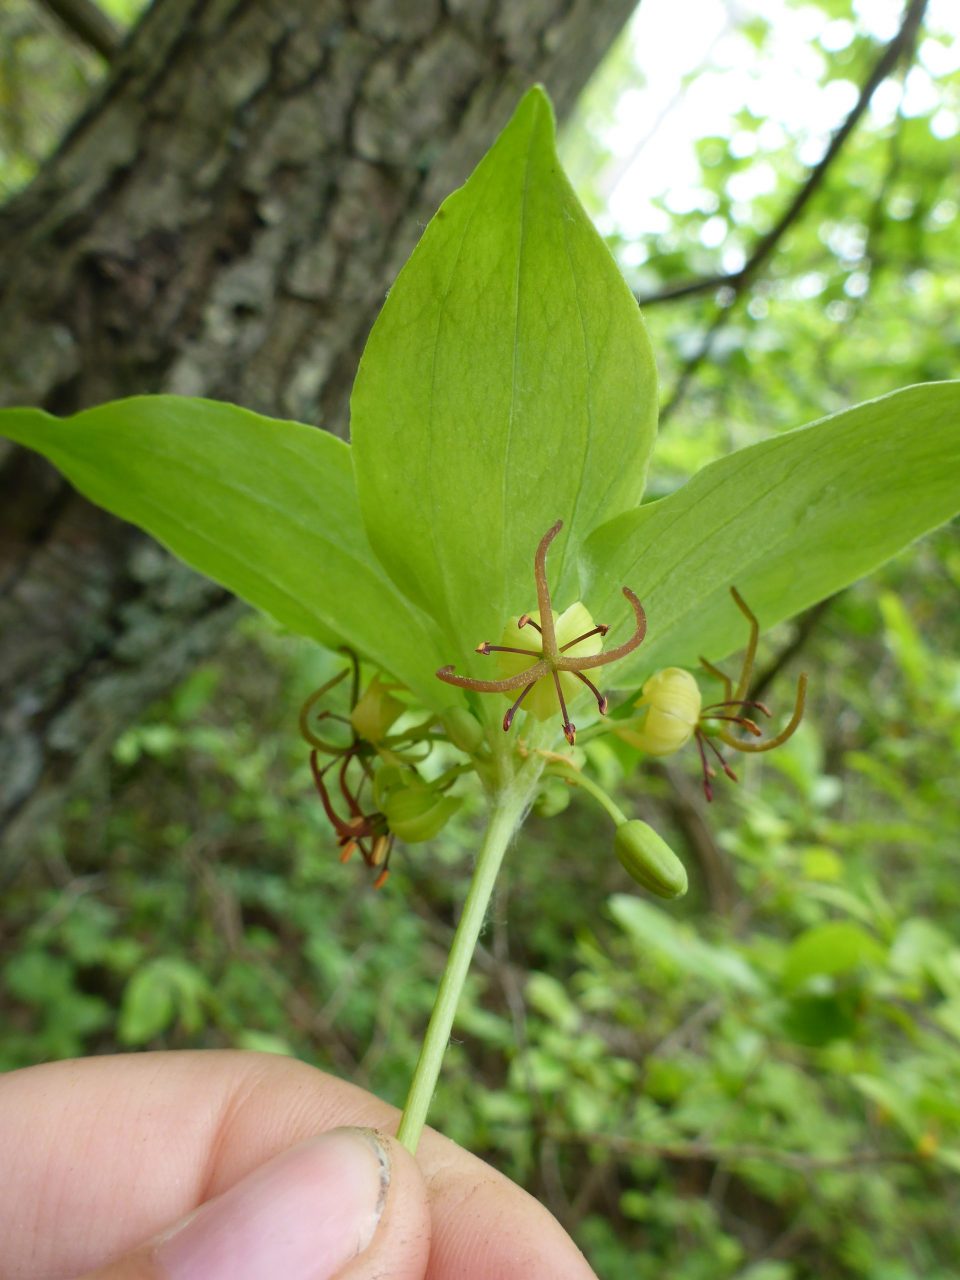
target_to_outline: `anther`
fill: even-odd
[[[758,725],[752,720],[744,716],[734,716],[726,715],[710,714],[708,715],[703,715],[701,719],[708,719],[714,721],[722,721],[736,724],[742,727],[753,735],[758,737],[762,736],[762,731]]]
[[[562,653],[583,641],[599,634],[602,638],[606,635],[610,629],[608,625],[601,624],[596,626],[591,630],[579,636],[560,647],[559,653]]]
[[[536,682],[534,681],[524,687],[521,693],[505,714],[502,723],[504,732],[509,731],[515,715],[523,700],[534,686]]]
[[[599,713],[606,716],[608,709],[608,700],[606,696],[602,694],[589,678],[579,671],[576,671],[572,673],[585,684],[593,694],[597,702]]]
[[[575,746],[575,738],[576,726],[570,722],[568,713],[563,694],[558,672],[555,668],[552,673],[562,716],[562,728],[565,737],[570,746]]]
[[[478,647],[475,652],[485,655],[495,652],[510,653],[519,654],[525,656],[540,657],[540,651],[509,646],[495,645],[484,641],[484,644]]]
[[[703,708],[701,718],[707,718],[710,712],[729,707],[752,708],[771,718],[772,713],[765,703],[753,700],[741,700],[731,699],[725,701],[713,703]],[[710,716],[708,718],[719,718]]]

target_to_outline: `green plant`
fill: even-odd
[[[367,344],[352,398],[352,445],[300,424],[270,420],[230,405],[173,397],[142,397],[101,406],[62,421],[31,408],[3,411],[0,430],[48,456],[88,497],[148,530],[178,555],[283,623],[331,648],[345,646],[408,691],[411,722],[380,720],[376,733],[349,716],[353,737],[334,746],[345,816],[331,819],[344,850],[355,837],[368,861],[381,867],[389,851],[391,798],[414,793],[398,823],[434,810],[454,778],[474,774],[487,799],[488,823],[401,1124],[401,1139],[416,1148],[458,1002],[503,854],[531,804],[559,775],[596,796],[621,830],[631,822],[585,772],[581,756],[559,754],[556,725],[529,715],[522,734],[505,734],[500,710],[475,694],[497,684],[537,694],[536,681],[547,677],[560,695],[563,734],[577,751],[560,679],[617,655],[609,678],[632,695],[660,668],[690,666],[702,652],[719,662],[739,645],[743,618],[728,593],[735,583],[764,628],[789,617],[873,568],[960,508],[960,383],[913,386],[737,452],[707,467],[672,496],[641,506],[657,411],[655,364],[635,302],[556,162],[549,102],[534,88],[469,181],[442,205],[394,287]],[[528,669],[491,683],[479,669],[452,684],[449,665],[484,635],[498,635],[524,618],[543,627],[543,642]],[[571,646],[611,626],[634,637],[616,650],[563,661],[545,578],[546,528],[553,540],[553,595],[586,619]],[[676,891],[681,883],[662,851],[632,827],[620,837],[620,855],[649,889]],[[187,990],[182,970],[161,971],[163,1012]],[[529,563],[536,547],[536,606],[529,592]],[[466,761],[442,767],[449,743]],[[430,759],[408,758],[417,740],[430,750]],[[190,1016],[204,992],[188,983]],[[323,799],[327,783],[315,758],[314,775]],[[606,711],[606,695],[597,690],[596,716]]]

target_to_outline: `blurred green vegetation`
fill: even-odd
[[[960,876],[960,662],[956,656],[960,539],[947,528],[831,603],[808,628],[802,620],[765,638],[760,668],[803,637],[765,695],[782,710],[801,667],[810,673],[809,711],[801,731],[781,751],[745,763],[708,809],[698,789],[696,754],[624,777],[621,756],[600,744],[590,750],[600,777],[669,839],[691,869],[692,893],[667,907],[636,892],[613,857],[609,826],[581,795],[557,818],[531,820],[511,854],[430,1120],[539,1196],[579,1239],[600,1275],[611,1280],[945,1280],[956,1275],[960,1205]],[[475,799],[433,846],[397,850],[388,887],[374,895],[361,866],[339,866],[295,727],[298,706],[338,661],[250,617],[223,649],[117,741],[110,764],[76,796],[3,902],[1,1068],[120,1049],[235,1046],[296,1055],[401,1103],[460,903],[483,812]],[[955,141],[937,113],[959,109],[956,75],[928,73],[937,90],[928,111],[863,122],[767,268],[733,304],[679,399],[677,381],[718,314],[714,293],[648,309],[671,412],[653,469],[653,492],[663,493],[722,452],[904,383],[956,375],[960,183]],[[640,294],[723,269],[722,250],[703,246],[704,220],[721,215],[745,255],[804,179],[794,136],[765,151],[760,121],[744,111],[737,130],[757,139],[748,159],[707,133],[698,141],[706,208],[669,215],[669,228],[641,247],[615,241]],[[813,8],[854,24],[854,39],[822,60],[822,84],[863,77],[880,50],[846,0],[822,0]],[[595,131],[635,70],[623,45],[585,100],[585,119]],[[5,116],[0,188],[15,186],[50,143],[41,130],[18,150]],[[774,191],[733,201],[730,179],[762,161],[777,175]],[[588,197],[605,159],[599,143],[580,175]],[[63,62],[43,96],[67,95],[76,75]],[[757,18],[747,33],[763,59],[772,29]],[[20,0],[2,20],[29,20],[33,7]]]

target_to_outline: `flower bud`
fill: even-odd
[[[426,786],[420,787],[414,786],[398,790],[387,796],[383,811],[390,829],[398,838],[408,843],[415,843],[429,840],[436,836],[462,803],[461,799],[439,794]]]
[[[469,711],[461,707],[452,707],[443,713],[442,720],[449,740],[453,745],[466,754],[475,754],[484,742],[484,733],[481,725]]]
[[[682,863],[660,836],[645,822],[634,819],[621,824],[615,833],[615,848],[619,861],[631,877],[644,888],[657,896],[668,899],[676,898],[686,893],[688,885],[687,873]]]
[[[405,710],[404,704],[391,695],[379,675],[375,675],[370,684],[358,700],[350,715],[350,721],[357,736],[367,742],[378,743],[386,737],[391,726]]]
[[[695,679],[688,671],[671,666],[656,673],[642,686],[642,696],[634,705],[642,714],[635,718],[612,725],[614,733],[631,746],[651,756],[665,756],[677,752],[690,740],[698,725],[701,708],[701,694]]]
[[[391,763],[382,765],[374,774],[373,789],[374,801],[379,811],[383,812],[390,794],[407,786],[411,777],[415,780],[417,776],[412,770],[406,769]]]

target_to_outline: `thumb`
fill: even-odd
[[[422,1280],[429,1261],[430,1221],[425,1188],[415,1160],[393,1140],[371,1130],[342,1128],[304,1142],[282,1153],[147,1244],[88,1276],[84,1280],[277,1280],[369,1280],[387,1274],[400,1280]]]

